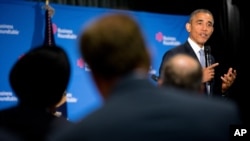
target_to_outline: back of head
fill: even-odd
[[[19,100],[20,104],[43,108],[54,106],[58,102],[59,102],[68,84],[70,76],[70,66],[68,58],[66,52],[62,48],[55,46],[40,46],[33,49],[28,52],[19,60],[15,63],[10,72],[9,78],[10,82],[12,88]]]
[[[147,51],[143,36],[139,27],[135,20],[128,15],[121,13],[114,14],[108,14],[103,16],[99,18],[93,23],[85,29],[80,38],[80,50],[82,55],[84,59],[88,64],[93,73],[105,79],[124,75],[130,72],[139,67],[144,68],[148,70],[150,66],[150,57]]]
[[[170,85],[184,89],[195,91],[200,91],[201,90],[202,82],[202,69],[198,61],[193,58],[192,57],[185,54],[177,54],[169,59],[169,60],[165,62],[163,68],[162,73],[163,71],[161,78],[163,82],[162,81],[162,85]]]

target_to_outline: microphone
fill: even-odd
[[[210,46],[206,46],[204,47],[205,51],[204,49],[205,53],[206,67],[210,66],[212,64],[211,55],[211,47]]]
[[[159,79],[159,77],[157,75],[153,74],[152,73],[151,77],[153,80],[157,82]]]
[[[206,63],[206,67],[210,66],[212,64],[211,53],[211,47],[209,46],[205,46],[204,49]],[[206,83],[206,86],[208,95],[212,94],[211,93],[211,88],[210,90],[211,82],[212,81],[210,81]]]

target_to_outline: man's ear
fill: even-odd
[[[188,21],[188,23],[186,23],[186,28],[187,32],[190,32],[191,30],[191,25]]]

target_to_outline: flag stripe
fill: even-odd
[[[55,45],[55,41],[53,32],[52,23],[51,17],[49,13],[49,9],[48,6],[47,6],[45,14],[45,32],[44,45],[51,46]]]

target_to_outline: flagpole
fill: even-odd
[[[55,12],[53,8],[49,5],[49,0],[46,0],[45,3],[44,9],[45,7],[46,11],[47,9],[49,13],[49,17],[52,17],[53,16]]]
[[[46,0],[46,5],[49,5],[49,0]]]
[[[49,0],[46,0],[45,5],[45,11],[46,9],[45,14],[45,32],[44,36],[45,34],[44,44],[50,46],[51,46],[55,45],[55,41],[53,31],[52,22],[51,17],[52,17],[54,13],[54,9],[49,5]]]

